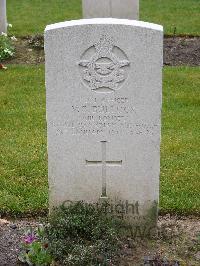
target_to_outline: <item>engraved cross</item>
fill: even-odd
[[[106,184],[106,167],[109,166],[121,166],[122,164],[122,160],[118,161],[110,161],[106,160],[106,141],[101,141],[102,151],[102,160],[100,161],[92,161],[86,160],[86,165],[91,166],[96,166],[101,165],[102,167],[102,193],[101,198],[105,198],[107,197]]]

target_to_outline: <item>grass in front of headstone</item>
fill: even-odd
[[[8,18],[9,23],[13,24],[13,29],[9,32],[18,36],[32,35],[38,33],[43,33],[44,29],[46,25],[62,21],[76,19],[80,19],[82,16],[81,0],[70,0],[66,1],[62,0],[20,0],[7,0]],[[179,34],[200,35],[199,26],[199,18],[200,8],[197,0],[180,0],[182,1],[174,0],[175,1],[169,0],[162,1],[154,0],[140,0],[140,20],[142,20],[159,24],[164,25],[165,34]]]
[[[0,214],[21,214],[29,212],[36,213],[47,210],[48,200],[47,164],[46,141],[45,106],[44,66],[8,66],[8,70],[0,72],[0,123],[1,127],[0,138]],[[168,68],[164,69],[163,109],[162,130],[161,161],[161,183],[160,206],[162,212],[166,212],[188,214],[200,213],[200,206],[199,193],[200,189],[199,174],[199,166],[200,148],[199,137],[200,125],[199,120],[200,114],[199,103],[200,105],[199,90],[200,85],[199,76],[199,68],[186,67]]]

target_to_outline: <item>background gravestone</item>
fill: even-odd
[[[83,12],[83,18],[93,18],[106,17],[121,18],[137,20],[139,19],[139,0],[87,0],[82,0]]]
[[[0,36],[2,32],[7,33],[7,24],[6,9],[6,0],[0,0]]]
[[[160,144],[160,137],[162,86],[162,50],[163,34],[161,26],[137,21],[113,19],[91,19],[87,20],[71,21],[47,26],[45,33],[46,74],[47,105],[48,147],[49,181],[50,193],[50,207],[56,206],[66,201],[74,201],[97,202],[103,200],[108,202],[107,211],[122,215],[132,221],[145,221],[149,217],[155,221],[156,215],[156,206],[159,196]]]

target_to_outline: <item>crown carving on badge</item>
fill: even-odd
[[[104,35],[103,35],[98,42],[94,45],[96,50],[100,55],[101,53],[101,56],[105,56],[110,53],[112,52],[114,46],[113,41],[113,39],[108,37]]]

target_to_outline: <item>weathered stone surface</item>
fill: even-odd
[[[6,0],[0,0],[0,36],[2,32],[7,33],[7,24],[6,9]]]
[[[82,0],[83,14],[83,18],[100,18],[111,17],[116,18],[131,19],[138,20],[139,18],[139,0],[88,0]]]
[[[107,211],[123,214],[125,217],[142,222],[145,216],[156,217],[156,205],[159,195],[161,102],[162,96],[162,62],[163,34],[161,26],[137,21],[114,19],[90,19],[88,20],[71,21],[47,26],[45,33],[46,74],[47,106],[48,148],[49,181],[50,195],[50,207],[59,205],[66,201],[74,201],[97,202],[101,200],[108,200]]]

